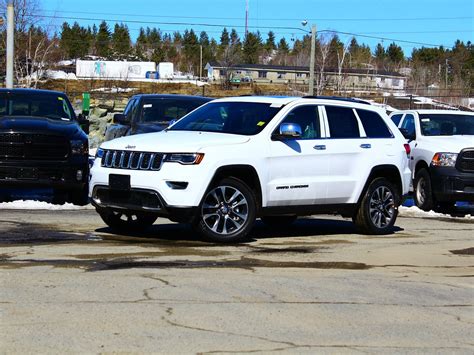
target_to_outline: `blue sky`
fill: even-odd
[[[383,43],[386,47],[393,39],[417,42],[421,44],[397,42],[404,50],[406,55],[410,55],[413,47],[422,47],[421,43],[451,47],[456,39],[467,41],[474,41],[474,0],[301,0],[249,0],[249,31],[260,31],[265,41],[269,30],[273,30],[278,38],[284,37],[290,42],[291,38],[301,38],[312,23],[316,24],[318,30],[333,30],[371,36],[377,38],[356,37],[360,43],[365,43],[373,47],[384,37]],[[86,18],[97,19],[105,19],[112,26],[116,20],[127,23],[134,41],[141,26],[157,27],[166,32],[182,31],[186,28],[192,28],[197,32],[204,30],[212,37],[219,39],[223,24],[229,28],[235,27],[243,38],[245,19],[245,0],[135,0],[131,1],[107,0],[39,0],[42,8],[42,15],[68,18],[43,18],[47,22],[59,26],[63,21],[74,22],[74,17],[83,18],[76,20],[83,25],[99,24],[100,20],[86,20]],[[353,36],[340,34],[341,40],[348,41]],[[305,28],[301,24],[302,19],[309,22]],[[193,25],[181,25],[181,23],[193,23]]]

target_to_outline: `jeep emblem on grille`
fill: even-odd
[[[137,147],[135,146],[128,145],[124,148],[127,149],[134,149]]]

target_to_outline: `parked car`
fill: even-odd
[[[107,127],[105,134],[106,141],[120,137],[137,134],[161,131],[186,114],[205,103],[212,100],[211,98],[196,96],[181,95],[151,94],[134,95],[129,101],[123,113],[114,115],[114,122]]]
[[[243,240],[249,233],[257,216],[270,225],[290,224],[299,216],[334,212],[352,218],[361,231],[368,234],[391,234],[403,194],[408,192],[410,177],[405,139],[382,109],[353,100],[306,98],[238,97],[215,100],[195,110],[164,131],[146,135],[127,137],[103,143],[97,152],[97,157],[91,171],[90,194],[97,211],[107,225],[118,230],[136,230],[151,226],[159,215],[178,222],[190,222],[201,235],[208,239],[219,242],[234,242]]]
[[[64,196],[66,201],[82,205],[88,203],[87,184],[89,172],[88,161],[88,137],[80,126],[88,127],[88,121],[81,115],[77,118],[67,97],[64,93],[52,91],[28,89],[0,89],[0,187],[18,187],[22,188],[43,187],[50,187],[54,189],[55,199],[60,201]]]
[[[412,172],[414,199],[416,205],[425,211],[434,210],[449,212],[457,201],[474,201],[474,113],[449,110],[408,110],[406,111],[395,111],[390,116],[393,121],[398,123],[399,128],[411,146],[411,154],[410,167]]]

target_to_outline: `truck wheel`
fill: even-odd
[[[433,210],[436,205],[432,190],[431,183],[431,179],[428,170],[424,168],[417,172],[414,182],[414,200],[417,207],[425,211]]]
[[[274,228],[285,227],[290,225],[296,221],[297,217],[296,215],[292,215],[288,216],[283,215],[281,216],[265,216],[261,217],[262,222],[269,227]]]
[[[125,211],[110,210],[112,209],[96,207],[96,210],[104,222],[111,228],[115,231],[120,232],[136,232],[143,231],[150,227],[156,221],[157,217],[155,214],[143,212],[131,211],[123,210]]]
[[[243,182],[235,178],[225,178],[210,188],[206,193],[199,208],[198,215],[193,225],[196,231],[206,239],[215,242],[233,243],[241,241],[247,237],[253,226],[256,216],[256,199],[253,191]]]
[[[378,235],[392,233],[393,226],[398,215],[398,206],[401,199],[399,193],[390,181],[384,178],[375,178],[370,184],[362,200],[353,220],[359,230],[365,234],[374,234]]]
[[[74,204],[74,205],[83,206],[87,205],[89,203],[88,190],[87,188],[83,188],[85,189],[71,191],[68,193],[67,202]]]

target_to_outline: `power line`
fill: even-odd
[[[76,11],[66,11],[44,10],[44,12],[55,13],[63,13],[86,14],[98,15],[117,16],[139,17],[150,18],[170,18],[193,19],[220,20],[244,20],[244,17],[220,17],[198,16],[167,15],[153,15],[120,13],[98,12]],[[473,19],[473,16],[460,16],[456,17],[418,17],[396,18],[309,18],[308,21],[426,21],[437,20],[435,21],[444,20],[456,20]],[[301,21],[301,18],[258,18],[258,21]]]

